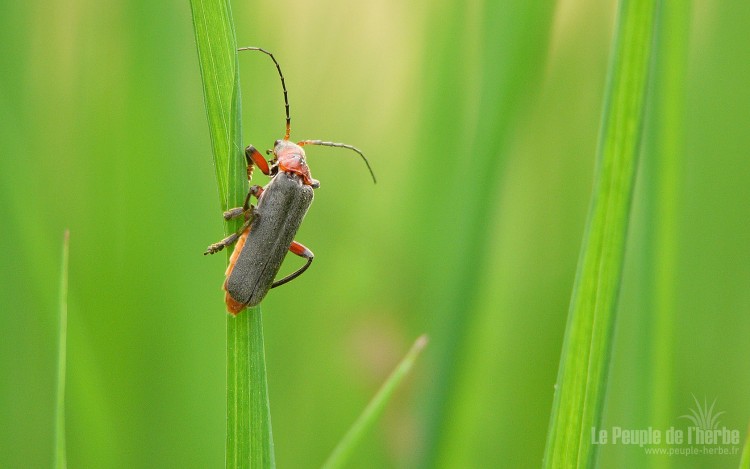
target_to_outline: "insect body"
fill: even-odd
[[[210,245],[204,254],[213,254],[236,242],[227,270],[224,284],[225,296],[228,311],[235,315],[248,306],[252,307],[260,303],[270,289],[288,282],[302,274],[311,264],[314,256],[310,249],[293,240],[313,199],[313,191],[321,184],[311,176],[303,146],[308,145],[319,145],[346,148],[357,152],[366,163],[375,182],[375,178],[365,156],[357,149],[349,145],[318,140],[306,140],[296,143],[290,142],[290,126],[289,107],[286,88],[279,64],[271,53],[256,47],[238,49],[260,51],[270,56],[276,65],[282,82],[286,112],[286,133],[284,139],[276,141],[272,150],[273,158],[268,161],[252,145],[245,149],[249,180],[254,166],[273,179],[264,187],[255,185],[250,188],[242,207],[231,209],[223,214],[226,220],[243,216],[245,221],[237,232],[217,243]],[[280,280],[274,281],[288,250],[306,260],[306,265]],[[250,203],[251,196],[258,200],[257,208]]]

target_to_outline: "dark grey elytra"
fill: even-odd
[[[313,200],[313,188],[303,183],[301,177],[294,173],[278,172],[266,186],[258,201],[257,207],[254,211],[249,233],[230,274],[226,280],[225,289],[234,300],[247,306],[252,307],[260,303],[269,291],[293,240]]]

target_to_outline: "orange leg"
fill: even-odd
[[[248,170],[248,180],[250,180],[252,175],[252,169],[253,165],[257,165],[262,172],[266,175],[270,175],[270,169],[267,162],[263,156],[254,146],[250,145],[245,150],[245,155],[247,163]]]
[[[293,241],[289,247],[289,251],[308,260],[307,262],[303,267],[291,274],[273,283],[271,288],[274,288],[289,282],[302,274],[309,267],[313,260],[314,254],[306,247],[300,243]]]

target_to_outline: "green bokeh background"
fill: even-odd
[[[616,2],[595,0],[525,1],[302,2],[233,2],[239,45],[258,45],[275,52],[283,67],[290,96],[294,139],[317,138],[353,143],[367,153],[379,179],[375,187],[357,156],[337,149],[309,148],[308,159],[321,188],[297,238],[316,253],[316,263],[300,279],[269,294],[263,305],[272,418],[278,467],[318,467],[416,336],[428,331],[431,344],[377,427],[356,453],[352,467],[413,467],[421,462],[440,467],[538,467],[541,461],[570,294],[590,193]],[[53,451],[58,289],[63,230],[71,231],[67,406],[69,467],[222,467],[224,454],[225,317],[221,290],[225,256],[202,257],[205,247],[223,234],[188,2],[6,1],[0,20],[0,145],[0,252],[0,467],[50,467]],[[675,427],[683,427],[694,397],[716,401],[722,424],[745,435],[749,418],[750,286],[750,91],[749,2],[708,0],[692,4],[682,118],[684,139],[676,206],[675,264],[669,280],[674,290],[673,362],[667,381],[673,405],[661,411]],[[650,263],[660,261],[651,244],[649,154],[646,150],[635,201],[604,425],[648,428],[649,387],[642,377],[650,356]],[[266,56],[240,55],[244,141],[265,149],[283,134],[283,108],[276,70]],[[646,463],[693,467],[736,467],[738,456],[645,457],[642,449],[610,445],[600,451],[601,467],[641,467]],[[290,258],[283,271],[291,271],[300,261]]]

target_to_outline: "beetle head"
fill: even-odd
[[[305,153],[302,147],[288,140],[276,140],[273,151],[277,166],[279,171],[297,174],[302,179],[303,183],[317,189],[321,183],[311,177],[310,171],[306,161]]]

